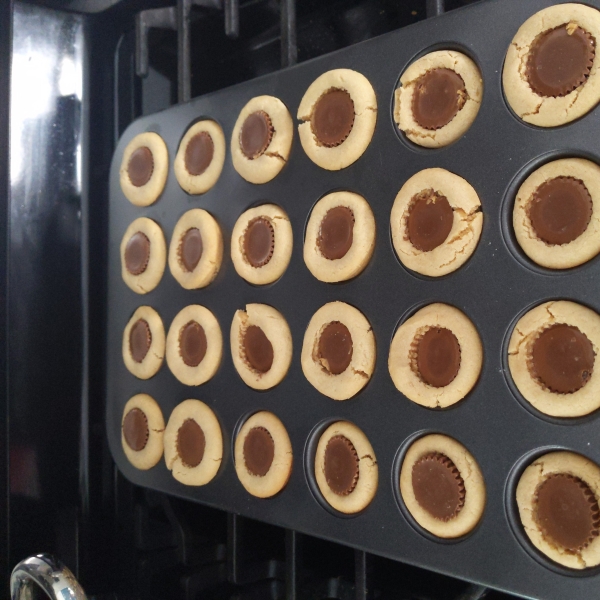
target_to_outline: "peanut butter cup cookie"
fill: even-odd
[[[600,58],[597,53],[597,42],[600,37],[600,11],[582,4],[568,3],[549,7],[538,12],[528,19],[519,29],[507,51],[503,73],[503,85],[506,98],[513,111],[524,121],[543,127],[553,127],[573,121],[590,111],[600,101],[600,77],[598,73]]]
[[[163,323],[157,312],[149,306],[141,306],[136,310],[126,326],[123,334],[122,351],[124,363],[129,371],[140,379],[148,379],[155,375],[161,367],[165,352],[165,335]]]
[[[425,147],[434,148],[448,145],[460,138],[468,129],[476,118],[482,100],[483,86],[481,74],[475,63],[461,52],[443,50],[427,54],[410,65],[400,78],[400,86],[395,92],[394,119],[398,126],[412,142]]]
[[[311,160],[321,167],[328,170],[339,170],[352,164],[364,153],[370,142],[374,132],[377,116],[377,102],[374,90],[368,80],[360,73],[347,69],[336,69],[323,74],[312,83],[304,94],[298,109],[297,118],[302,122],[298,128],[301,144]]]

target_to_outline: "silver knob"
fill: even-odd
[[[35,588],[41,588],[51,600],[87,600],[87,596],[69,569],[54,557],[48,554],[39,554],[28,558],[22,561],[13,569],[10,582],[11,600],[32,600],[38,597],[35,592]]]

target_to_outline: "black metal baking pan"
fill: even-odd
[[[555,273],[534,267],[518,250],[509,228],[515,189],[536,166],[556,157],[579,156],[600,162],[600,106],[573,124],[546,130],[526,125],[513,115],[502,96],[501,75],[506,50],[519,26],[531,15],[554,2],[543,0],[488,0],[281,71],[139,119],[126,130],[115,151],[110,177],[107,360],[107,433],[112,453],[120,470],[136,484],[321,537],[524,596],[551,599],[600,597],[598,570],[575,572],[555,566],[530,547],[521,531],[513,500],[514,484],[526,462],[547,448],[567,448],[600,462],[599,415],[563,421],[547,418],[526,406],[510,382],[504,357],[506,339],[517,316],[530,306],[551,299],[571,299],[600,311],[600,263],[597,257],[581,267]],[[162,197],[150,208],[138,208],[127,202],[119,186],[119,167],[124,146],[139,132],[155,131],[165,139],[172,164],[181,137],[192,122],[206,116],[220,122],[228,139],[239,111],[250,98],[266,93],[282,99],[294,117],[303,93],[318,75],[333,68],[351,68],[367,76],[376,91],[379,109],[375,134],[365,154],[351,166],[338,172],[324,171],[306,157],[296,134],[288,164],[274,180],[261,186],[247,183],[234,171],[229,154],[218,184],[203,196],[188,196],[179,186],[171,169]],[[177,219],[193,206],[209,210],[222,226],[226,250],[234,223],[243,210],[263,202],[277,203],[287,211],[293,227],[294,248],[290,265],[279,282],[256,288],[237,276],[227,251],[218,278],[204,290],[185,291],[166,270],[159,287],[143,297],[130,291],[121,279],[119,245],[127,225],[141,215],[157,220],[169,241]],[[465,178],[478,191],[485,219],[480,243],[471,259],[455,273],[436,280],[417,276],[405,269],[395,256],[390,237],[390,213],[395,194],[411,175],[428,167],[442,167]],[[484,346],[484,364],[479,381],[467,398],[448,410],[429,410],[407,400],[395,389],[386,367],[390,341],[401,318],[422,305],[437,301],[452,304],[465,312],[479,330]],[[398,457],[411,437],[422,431],[442,432],[459,440],[472,452],[484,473],[488,501],[479,527],[465,538],[451,543],[438,541],[418,530],[399,506],[396,494]],[[162,461],[148,472],[137,471],[125,458],[120,444],[120,421],[125,402],[140,391],[154,396],[167,419],[175,406],[188,397],[203,400],[213,408],[221,423],[226,449],[219,475],[205,487],[187,487],[174,480]],[[420,149],[404,140],[392,120],[393,93],[401,73],[418,55],[441,48],[459,49],[477,62],[484,79],[483,102],[475,122],[459,142],[439,150]],[[145,303],[159,311],[167,330],[177,312],[191,303],[203,304],[216,315],[224,335],[224,359],[215,377],[201,387],[189,388],[177,381],[166,365],[149,381],[138,380],[126,370],[121,357],[122,331],[135,308]],[[372,323],[377,343],[377,363],[371,382],[352,400],[337,402],[321,395],[306,380],[299,365],[303,335],[310,318],[320,306],[337,299],[358,307]],[[362,194],[372,207],[378,227],[374,256],[365,271],[352,281],[333,285],[316,281],[301,258],[305,224],[315,202],[329,191],[344,189]],[[360,426],[373,444],[379,467],[379,488],[371,505],[359,515],[345,519],[324,508],[316,497],[308,470],[315,434],[324,423],[345,418]],[[291,327],[295,353],[289,373],[280,386],[263,393],[247,388],[234,369],[227,341],[233,313],[251,302],[267,303],[281,311]],[[287,487],[276,497],[264,501],[250,496],[238,481],[232,460],[232,440],[242,418],[262,408],[279,415],[290,435],[294,451],[294,469]]]

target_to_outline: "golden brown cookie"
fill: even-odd
[[[399,259],[408,268],[421,274],[436,277],[448,274],[458,269],[468,260],[475,250],[480,238],[483,220],[480,201],[476,192],[468,182],[459,176],[440,168],[424,169],[412,176],[403,186],[396,196],[391,213],[391,228],[393,244]]]
[[[374,335],[369,322],[359,310],[343,302],[331,302],[318,309],[309,322],[304,338],[301,358],[302,368],[305,376],[312,385],[323,394],[335,400],[346,400],[357,394],[368,382],[372,375],[375,366],[376,348]]]
[[[148,306],[141,306],[136,310],[126,326],[123,334],[122,353],[125,365],[130,372],[137,377],[144,380],[153,377],[161,367],[165,352],[165,332],[161,318],[155,310]]]
[[[293,456],[291,443],[284,425],[273,413],[262,411],[252,415],[243,425],[238,434],[235,441],[235,467],[239,480],[247,491],[254,496],[261,498],[271,497],[280,492],[288,482],[292,470]]]
[[[411,444],[404,458],[401,469],[399,485],[402,498],[409,512],[421,527],[441,538],[457,538],[469,533],[477,524],[482,516],[486,501],[486,491],[483,476],[475,459],[463,445],[448,436],[432,434],[421,437]]]
[[[508,363],[513,381],[525,399],[541,412],[556,417],[576,417],[588,414],[600,407],[600,369],[595,361],[600,347],[600,317],[595,311],[571,301],[550,301],[533,308],[520,318],[512,333],[508,348]]]
[[[376,493],[378,484],[378,468],[377,461],[373,448],[364,433],[355,425],[347,421],[338,421],[329,426],[322,434],[317,445],[314,468],[316,481],[322,495],[333,508],[345,514],[353,514],[361,511],[369,505]]]
[[[192,209],[183,214],[175,226],[169,250],[169,266],[172,274],[184,289],[197,289],[205,287],[211,283],[218,273],[221,265],[223,253],[223,241],[220,227],[215,219],[206,211],[202,209]]]
[[[221,126],[213,120],[203,120],[195,123],[189,128],[180,143],[174,163],[174,171],[180,186],[189,194],[201,194],[206,192],[214,186],[219,178],[223,167],[226,151],[226,145],[224,135]]]
[[[173,320],[168,333],[166,343],[166,357],[167,363],[174,376],[183,383],[190,386],[195,386],[203,384],[214,376],[220,364],[222,356],[222,335],[218,322],[212,312],[200,305],[189,305],[180,311]]]
[[[280,383],[287,373],[292,359],[292,339],[290,329],[283,315],[272,307],[264,304],[247,304],[245,310],[237,310],[232,321],[230,336],[230,341],[233,363],[242,380],[249,386],[255,389],[264,390],[269,389]]]
[[[553,127],[571,122],[589,112],[600,101],[600,76],[598,72],[600,61],[596,47],[600,36],[600,12],[594,8],[576,3],[567,3],[549,7],[534,14],[519,29],[508,48],[503,71],[503,86],[506,99],[515,113],[526,122],[543,127]]]
[[[131,398],[124,407],[121,425],[121,441],[123,450],[130,463],[135,467],[141,470],[147,470],[155,466],[163,455],[163,434],[165,427],[163,416],[160,407],[152,397],[146,394],[137,394]]]
[[[328,194],[319,200],[312,210],[307,226],[304,244],[304,261],[311,272],[318,280],[326,282],[338,282],[350,279],[359,274],[366,267],[374,250],[376,233],[374,216],[368,203],[362,196],[351,192],[343,191]]]
[[[469,129],[476,117],[480,107],[483,91],[483,83],[481,74],[476,64],[462,53],[450,50],[443,50],[430,53],[420,58],[410,65],[400,78],[400,87],[395,90],[394,119],[398,126],[412,142],[424,147],[433,148],[446,146],[460,138]]]
[[[396,388],[410,400],[427,408],[445,408],[463,399],[471,390],[479,377],[483,360],[483,350],[480,338],[474,324],[459,310],[446,304],[435,303],[424,307],[400,325],[394,336],[391,344],[388,365],[389,371]]]
[[[596,463],[578,454],[564,451],[548,453],[538,458],[524,470],[517,486],[516,497],[520,518],[525,532],[535,547],[555,562],[574,569],[584,569],[600,564],[600,510],[598,504],[600,500],[600,469]]]
[[[513,213],[513,225],[517,241],[527,256],[541,266],[553,269],[563,269],[580,265],[600,253],[600,167],[591,161],[577,158],[568,158],[550,162],[537,169],[526,179],[517,192]]]
[[[159,135],[152,131],[136,135],[125,148],[120,169],[120,177],[121,189],[130,202],[137,206],[147,206],[153,204],[158,198],[164,189],[167,178],[169,167],[168,151],[165,143]]]
[[[186,485],[193,486],[205,485],[215,477],[221,465],[223,454],[223,443],[220,425],[213,411],[205,403],[194,399],[188,399],[176,406],[171,415],[164,433],[164,453],[166,465],[176,480]]]
[[[313,162],[326,170],[340,170],[355,162],[364,152],[372,139],[377,119],[377,102],[374,90],[369,81],[360,73],[347,69],[336,69],[320,75],[309,87],[305,93],[298,108],[297,117],[302,122],[298,128],[301,143],[306,153]]]
[[[272,96],[260,96],[251,99],[244,107],[240,113],[233,129],[231,140],[231,149],[233,165],[236,170],[243,178],[252,183],[259,184],[271,181],[281,170],[285,165],[289,157],[293,136],[293,123],[288,110],[281,100]]]

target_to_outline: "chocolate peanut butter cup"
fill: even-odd
[[[250,221],[244,235],[243,245],[245,257],[252,267],[259,268],[267,265],[273,256],[275,245],[275,239],[273,226],[269,220],[263,217],[259,217]]]
[[[150,242],[147,236],[143,233],[138,231],[132,235],[127,243],[124,256],[126,269],[130,274],[135,276],[140,275],[147,269],[150,258]]]
[[[465,496],[465,489],[464,482],[458,470],[452,461],[445,455],[438,453],[431,453],[421,457],[412,467],[412,484],[415,497],[420,506],[424,509],[433,517],[441,521],[448,521],[456,517],[464,506]]]
[[[122,355],[125,366],[133,375],[140,379],[146,380],[154,376],[162,366],[165,350],[165,334],[162,319],[154,309],[149,306],[139,306],[129,320],[123,332],[122,345]]]
[[[133,359],[137,363],[142,363],[148,352],[151,346],[152,338],[150,327],[147,321],[143,319],[138,319],[133,325],[130,330],[129,339],[130,352]]]
[[[454,213],[446,197],[431,189],[426,189],[413,197],[406,221],[407,236],[414,247],[423,252],[428,252],[436,248],[445,242],[452,228],[454,217]]]
[[[182,327],[179,337],[179,347],[181,358],[186,365],[192,367],[197,367],[202,361],[206,355],[208,342],[204,328],[198,323],[194,321],[190,321]]]
[[[454,118],[464,105],[466,98],[466,91],[464,82],[461,76],[451,69],[445,68],[435,68],[425,73],[415,82],[412,100],[412,109],[414,120],[423,128],[429,130],[435,130],[445,126]]]
[[[347,90],[331,88],[322,94],[315,104],[311,118],[311,125],[318,144],[330,148],[338,146],[344,142],[351,133],[355,118],[354,103]]]
[[[559,394],[571,394],[584,387],[592,375],[595,359],[593,346],[589,339],[576,327],[562,323],[551,326],[543,330],[533,342],[529,366],[533,375],[546,389]]]
[[[131,183],[136,187],[141,187],[147,184],[151,178],[154,170],[154,161],[152,153],[149,148],[144,146],[145,147],[140,147],[133,151],[128,163],[127,170]]]
[[[569,23],[541,33],[537,36],[530,48],[527,64],[526,75],[527,80],[533,91],[541,96],[550,97],[560,97],[568,94],[580,86],[587,80],[593,63],[595,52],[595,41],[591,35],[582,28],[572,23]]]
[[[344,206],[338,206],[328,210],[321,222],[319,230],[319,235],[317,239],[317,243],[321,253],[326,259],[331,260],[341,259],[346,255],[352,246],[353,240],[353,232],[355,221],[352,210]]]
[[[264,154],[272,139],[274,131],[271,119],[267,113],[261,110],[252,113],[246,117],[241,128],[240,135],[240,146],[243,154],[250,160],[254,159]]]
[[[193,272],[202,258],[203,248],[203,243],[201,234],[198,228],[195,227],[188,229],[181,239],[179,246],[179,255],[180,261],[184,269],[188,272]]]
[[[188,173],[193,176],[198,176],[204,173],[212,162],[214,154],[214,143],[210,134],[205,131],[201,131],[193,136],[189,141],[185,149],[185,156],[184,161],[185,167]]]
[[[149,432],[148,420],[146,414],[138,408],[134,408],[127,412],[123,421],[123,433],[125,440],[131,449],[138,452],[144,449],[148,441],[150,430]]]
[[[588,190],[583,182],[572,177],[565,177],[561,176],[548,180],[537,188],[528,207],[528,216],[538,238],[550,245],[558,245],[567,244],[573,241],[583,234],[589,225],[593,210],[593,202]]]
[[[182,462],[186,466],[190,468],[196,468],[202,461],[205,453],[206,441],[204,433],[202,429],[194,419],[188,417],[179,428],[177,434],[177,451]]]
[[[342,373],[347,369],[351,362],[353,354],[353,343],[352,336],[348,328],[343,323],[335,321],[327,324],[320,334],[318,345],[318,356],[323,368],[333,375],[338,375]]]
[[[243,342],[245,357],[252,369],[256,370],[260,373],[266,373],[271,369],[274,357],[273,346],[261,328],[251,324],[245,331],[243,338]]]
[[[449,329],[441,327],[431,327],[418,336],[413,343],[412,354],[412,364],[414,369],[423,382],[436,388],[441,388],[450,384],[457,376],[461,363],[461,348],[455,335]]]
[[[351,441],[342,435],[338,435],[330,439],[325,449],[324,466],[324,472],[326,481],[331,490],[336,494],[342,496],[346,496],[354,490],[357,484],[359,477],[359,459],[355,448]]]
[[[270,470],[275,454],[275,446],[274,441],[269,431],[265,427],[254,427],[246,434],[243,445],[243,452],[245,465],[250,474],[259,477],[264,477]]]

